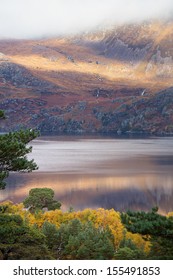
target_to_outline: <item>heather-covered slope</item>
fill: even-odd
[[[173,91],[172,87],[173,73],[173,51],[172,47],[173,37],[173,22],[151,22],[138,25],[131,25],[112,27],[108,30],[103,30],[90,34],[84,34],[75,37],[33,40],[0,41],[0,109],[5,109],[7,118],[1,125],[1,130],[17,129],[21,127],[37,127],[45,132],[128,132],[173,133]]]

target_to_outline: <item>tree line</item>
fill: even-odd
[[[81,260],[85,259],[90,260],[99,260],[103,259],[108,260],[112,259],[116,260],[159,259],[173,259],[173,213],[166,216],[158,215],[158,209],[154,208],[149,212],[130,212],[122,213],[118,212],[113,209],[108,210],[100,208],[98,209],[85,209],[81,211],[75,211],[71,209],[65,212],[61,211],[61,203],[54,199],[54,194],[53,190],[46,188],[41,189],[31,189],[28,196],[21,204],[14,204],[11,202],[5,202],[0,204],[0,259],[8,260],[15,259],[38,259]]]

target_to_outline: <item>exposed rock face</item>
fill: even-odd
[[[127,43],[123,42],[122,40],[118,38],[116,33],[112,34],[111,33],[109,38],[106,37],[99,42],[93,44],[93,47],[98,51],[100,55],[103,55],[109,58],[118,59],[116,60],[125,61],[138,62],[142,60],[146,55],[151,46],[151,42],[145,45],[140,45],[132,46]],[[92,45],[92,43],[89,44]]]
[[[137,25],[132,25],[116,27],[108,30],[90,34],[86,34],[76,37],[34,41],[16,41],[12,42],[0,41],[0,109],[5,110],[6,120],[1,122],[1,131],[7,131],[24,127],[36,127],[46,133],[56,132],[65,133],[98,132],[172,134],[173,130],[173,52],[172,44],[173,40],[173,22],[160,22]]]
[[[172,47],[173,31],[173,26],[172,22],[157,22],[157,24],[150,23],[146,23],[139,25],[134,24],[123,26],[113,28],[108,31],[97,34],[88,35],[87,40],[85,36],[77,43],[81,44],[85,44],[89,46],[94,49],[97,54],[122,62],[125,62],[131,66],[139,70],[138,66],[142,66],[142,70],[144,75],[148,77],[154,73],[156,77],[160,77],[165,78],[170,76],[173,77],[173,51]]]
[[[33,75],[25,68],[9,61],[5,61],[5,59],[1,60],[0,61],[0,79],[2,79],[4,83],[11,83],[13,86],[25,88],[34,88],[38,90],[45,89],[50,90],[54,90],[55,86],[56,85],[51,84],[51,83],[44,80],[39,79]]]
[[[127,133],[168,134],[173,134],[173,87],[154,95],[152,98],[146,97],[131,97],[129,106],[129,98],[119,99],[108,102],[106,107],[101,106],[96,103],[95,106],[91,106],[86,102],[79,102],[69,110],[69,106],[63,108],[54,106],[50,108],[46,108],[47,102],[42,99],[8,99],[1,103],[0,108],[1,109],[5,110],[7,116],[6,120],[2,122],[1,129],[3,131],[8,131],[11,129],[17,129],[25,127],[34,127],[39,129],[40,131],[49,133],[53,132],[64,133],[100,132],[109,133]]]
[[[173,88],[168,89],[170,90],[166,90],[155,95],[151,98],[147,98],[147,97],[132,101],[130,105],[123,104],[119,106],[115,111],[103,113],[101,120],[102,122],[102,130],[107,132],[115,130],[119,132],[126,133],[154,133],[161,134],[168,133],[173,133],[173,112],[172,108],[173,102]]]

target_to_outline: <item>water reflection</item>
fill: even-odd
[[[12,174],[8,180],[8,185],[5,191],[0,191],[0,201],[8,199],[17,202],[22,201],[32,187],[51,187],[55,192],[58,199],[62,202],[64,211],[71,206],[75,209],[83,209],[87,207],[95,208],[100,207],[108,208],[113,208],[117,210],[137,209],[148,210],[153,206],[158,205],[162,213],[173,211],[173,138],[137,139],[68,139],[53,139],[53,141],[44,138],[33,142],[33,153],[32,155],[40,166],[40,171],[29,174]]]

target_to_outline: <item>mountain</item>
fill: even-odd
[[[0,109],[5,110],[6,120],[1,122],[1,131],[6,131],[23,127],[36,127],[45,133],[56,132],[66,133],[95,132],[141,133],[168,134],[173,133],[173,50],[172,46],[173,38],[173,21],[158,22],[149,22],[112,27],[92,33],[84,33],[77,36],[53,38],[38,40],[0,40]]]

